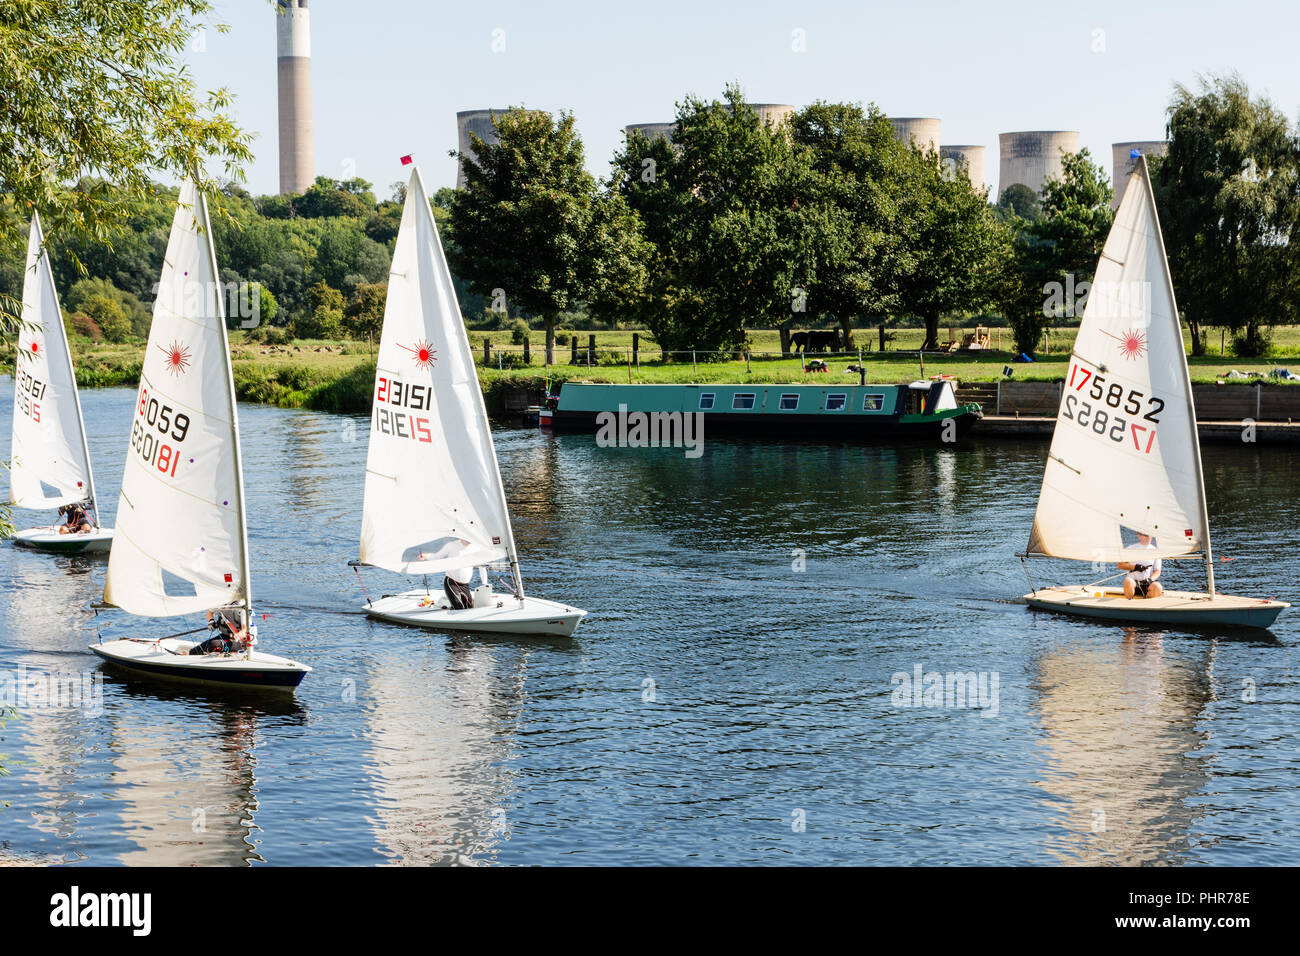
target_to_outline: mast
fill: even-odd
[[[236,397],[229,355],[229,346],[225,320],[224,302],[220,290],[219,276],[206,200],[196,181],[196,201],[200,224],[205,233],[207,249],[213,277],[218,287],[216,297],[216,315],[223,349],[224,365],[230,412],[231,446],[235,477],[235,496],[239,525],[239,538],[241,569],[241,584],[244,594],[244,631],[249,631],[252,616],[251,575],[248,550],[246,508]],[[246,645],[245,655],[251,652],[251,645]]]
[[[70,348],[62,318],[62,309],[50,262],[45,246],[45,240],[38,213],[33,209],[32,227],[37,233],[41,246],[40,258],[41,266],[45,271],[58,311],[58,321],[52,323],[55,327],[64,354],[68,356],[69,367],[71,372],[71,384],[77,416],[77,420],[87,477],[88,490],[96,529],[101,528],[93,477],[93,470],[89,453],[84,418],[75,377],[75,368],[72,364]]]
[[[1215,594],[1213,559],[1202,460],[1190,374],[1185,353],[1182,348],[1182,328],[1160,222],[1146,157],[1141,155],[1139,161],[1143,177],[1146,197],[1151,206],[1151,212],[1160,249],[1162,266],[1167,287],[1174,306],[1173,318],[1177,327],[1181,370],[1191,413],[1190,417],[1191,443],[1194,455],[1196,488],[1201,509],[1201,531],[1204,543],[1207,589],[1212,599]]]

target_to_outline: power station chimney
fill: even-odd
[[[281,194],[306,192],[314,181],[310,71],[310,39],[307,0],[279,0],[276,11],[277,41],[279,143],[279,181]]]

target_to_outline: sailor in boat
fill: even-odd
[[[1141,559],[1136,556],[1133,561],[1119,562],[1118,569],[1128,572],[1122,582],[1126,598],[1153,598],[1163,595],[1163,587],[1157,580],[1161,573],[1161,559],[1157,556]],[[1156,547],[1152,536],[1144,532],[1137,532],[1138,541],[1128,546],[1125,550],[1155,550]]]
[[[452,609],[467,609],[473,607],[473,594],[470,585],[474,571],[473,566],[459,569],[451,569],[446,573],[444,581],[444,592]]]
[[[207,612],[208,627],[216,632],[212,637],[192,647],[188,653],[192,655],[200,655],[214,653],[230,654],[242,652],[246,648],[248,635],[241,627],[241,611],[237,608],[223,608],[213,612]]]
[[[85,504],[78,503],[59,507],[58,513],[65,518],[65,523],[59,527],[59,534],[81,534],[93,532],[93,526],[88,517]]]

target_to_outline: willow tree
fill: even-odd
[[[50,238],[82,236],[110,240],[119,217],[156,192],[152,177],[194,175],[204,191],[217,192],[211,171],[214,167],[227,179],[242,179],[241,165],[250,159],[249,136],[238,129],[229,113],[231,98],[226,88],[200,95],[180,57],[214,9],[208,0],[0,0],[0,141],[0,193],[10,205],[8,215],[0,216],[0,255],[22,257],[31,210],[38,210]],[[0,304],[11,335],[18,305],[10,295]]]
[[[1239,354],[1258,355],[1268,350],[1270,326],[1291,323],[1297,317],[1297,279],[1300,221],[1300,142],[1284,114],[1264,98],[1252,98],[1246,85],[1238,76],[1203,78],[1198,93],[1178,85],[1168,111],[1169,146],[1166,155],[1153,162],[1153,185],[1179,304],[1191,330],[1194,355],[1204,352],[1204,326],[1220,324],[1237,333],[1233,346]]]

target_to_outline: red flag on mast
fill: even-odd
[[[413,160],[411,155],[405,155],[401,157],[401,161],[402,165],[406,165],[411,164]]]

